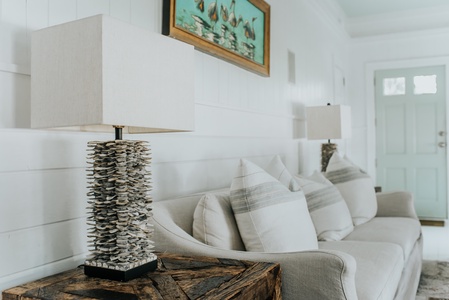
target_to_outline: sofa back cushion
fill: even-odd
[[[296,177],[303,191],[304,191],[308,206],[308,207],[319,241],[337,241],[342,239],[348,235],[354,229],[352,219],[347,205],[337,188],[320,173],[316,171],[309,177],[298,176]]]
[[[230,202],[230,197],[229,190],[225,191],[205,194],[200,200],[194,212],[193,229],[193,237],[202,242],[208,245],[229,250],[239,250],[244,251],[245,249],[239,233]]]
[[[343,158],[335,151],[330,160],[325,173],[326,178],[330,181],[337,187],[347,204],[352,217],[353,223],[355,225],[359,225],[365,223],[374,217],[377,212],[377,201],[374,186],[372,180],[368,174],[360,169],[347,159]]]
[[[317,240],[314,227],[309,214],[303,191],[291,192],[282,184],[259,167],[248,161],[242,159],[239,167],[237,176],[233,179],[231,186],[231,204],[243,242],[247,251],[262,252],[286,252],[308,250],[318,248]]]

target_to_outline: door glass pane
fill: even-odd
[[[437,77],[436,75],[428,75],[426,76],[414,76],[413,80],[414,82],[414,94],[418,95],[425,94],[436,94],[437,90],[437,85],[436,81]]]
[[[405,95],[405,77],[399,77],[395,78],[384,78],[383,81],[383,95],[386,96],[401,95]]]

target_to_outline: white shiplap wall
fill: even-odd
[[[195,80],[196,106],[196,132],[180,134],[166,134],[131,137],[150,140],[153,154],[153,196],[155,201],[182,194],[229,186],[239,159],[243,156],[263,166],[276,154],[280,154],[292,173],[310,173],[319,166],[319,142],[306,142],[304,138],[304,106],[309,105],[321,105],[333,100],[337,89],[339,99],[344,99],[341,94],[342,89],[334,86],[335,69],[344,74],[347,66],[347,38],[314,0],[270,1],[272,14],[271,41],[271,78],[264,78],[201,52],[196,52]],[[162,0],[0,0],[0,290],[81,264],[86,254],[85,225],[86,188],[85,171],[86,144],[88,140],[111,139],[107,134],[69,133],[30,130],[30,33],[34,30],[100,13],[108,14],[151,31],[160,32]],[[296,84],[288,83],[288,50],[296,54]]]

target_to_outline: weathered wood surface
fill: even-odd
[[[179,300],[202,299],[216,299],[220,300],[233,299],[249,299],[253,300],[282,299],[281,292],[281,272],[279,264],[271,263],[262,263],[205,257],[189,257],[164,253],[158,254],[158,269],[139,278],[126,282],[118,282],[85,276],[82,267],[12,288],[3,292],[3,300],[59,299],[64,300],[77,299],[81,300],[94,299],[119,299],[123,300],[158,299],[175,299]]]

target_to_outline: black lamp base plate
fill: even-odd
[[[84,274],[88,276],[93,277],[118,281],[128,281],[139,277],[145,273],[154,271],[157,267],[157,259],[150,262],[128,270],[124,271],[117,270],[91,266],[85,265],[84,268]]]

